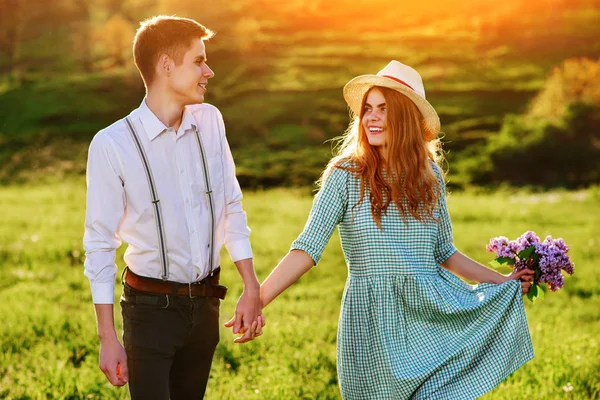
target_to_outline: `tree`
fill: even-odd
[[[24,0],[0,0],[0,52],[7,58],[9,71],[14,78],[19,79],[21,46],[25,40],[35,36],[38,32],[33,26],[32,22],[37,18],[40,10],[36,7],[32,7]]]
[[[76,7],[86,3],[84,0],[54,0],[50,2],[37,2],[33,5],[29,0],[0,0],[0,53],[5,61],[2,69],[10,73],[15,80],[19,80],[24,72],[33,67],[39,69],[40,65],[49,61],[55,62],[67,57],[64,52],[68,47],[68,43],[65,39],[69,38],[68,29],[72,27],[72,23],[86,18],[87,14]],[[53,48],[48,48],[47,43],[55,44]]]
[[[541,91],[532,102],[528,115],[529,119],[545,119],[556,123],[563,119],[570,105],[574,103],[581,103],[600,108],[600,59],[594,60],[585,57],[568,59],[559,66],[554,68]]]
[[[124,67],[131,58],[132,46],[132,41],[135,34],[135,29],[132,23],[119,14],[116,14],[109,18],[105,24],[96,31],[97,40],[104,50],[104,52],[108,59],[108,67]]]
[[[484,149],[467,161],[459,162],[459,170],[471,177],[472,182],[482,184],[505,182],[520,185],[530,184],[545,186],[560,186],[573,188],[600,183],[600,99],[600,60],[582,59],[577,58],[567,60],[553,70],[539,94],[532,102],[528,114],[521,116],[511,116],[507,117],[500,133],[490,138]]]

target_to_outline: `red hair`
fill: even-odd
[[[408,213],[420,221],[425,214],[433,218],[433,211],[441,194],[437,176],[432,163],[441,163],[443,158],[440,141],[437,137],[437,132],[429,132],[423,123],[423,116],[414,102],[396,90],[376,86],[386,100],[387,114],[387,157],[382,156],[378,148],[369,144],[367,136],[361,122],[365,112],[365,104],[369,90],[363,98],[360,116],[355,116],[346,132],[342,137],[342,142],[336,156],[331,159],[320,180],[324,182],[333,168],[345,169],[359,177],[361,190],[359,204],[364,200],[365,192],[368,187],[372,215],[378,227],[381,228],[381,218],[392,201],[405,219]]]

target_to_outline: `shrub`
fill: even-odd
[[[517,185],[531,184],[552,187],[556,186],[573,187],[589,186],[600,181],[600,60],[594,61],[587,59],[568,59],[551,73],[544,88],[532,102],[528,112],[522,116],[506,116],[500,133],[490,138],[479,154],[471,154],[469,160],[461,160],[457,166],[463,179],[477,184],[494,184],[505,182]]]

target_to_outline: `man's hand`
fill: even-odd
[[[239,299],[234,317],[223,325],[229,328],[233,327],[233,334],[243,334],[243,336],[239,337],[234,340],[235,343],[244,343],[249,341],[262,334],[262,328],[265,324],[265,320],[262,314],[262,307],[260,299],[260,290],[258,286],[246,288]]]
[[[113,386],[124,386],[128,381],[127,357],[123,347],[116,337],[113,337],[100,340],[100,362],[99,367]]]
[[[264,327],[266,323],[263,315],[262,314],[258,316],[257,320],[253,321],[251,328],[246,331],[242,336],[237,337],[234,341],[234,343],[244,343],[248,342],[252,340],[256,337],[262,335],[262,327]]]

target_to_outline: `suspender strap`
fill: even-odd
[[[209,267],[210,269],[209,276],[213,276],[214,266],[214,241],[215,229],[214,204],[213,193],[211,188],[209,171],[207,159],[202,140],[196,125],[192,125],[197,141],[201,158],[205,187],[205,193],[207,197],[207,204],[208,202],[210,224],[209,225],[210,232],[209,233],[209,243],[208,247],[209,253]]]
[[[147,157],[139,137],[131,120],[127,117],[125,121],[134,143],[137,149],[146,173],[153,205],[158,235],[160,257],[162,268],[162,280],[168,280],[169,268],[167,254],[166,236],[164,232],[163,219],[159,200],[155,183]]]

